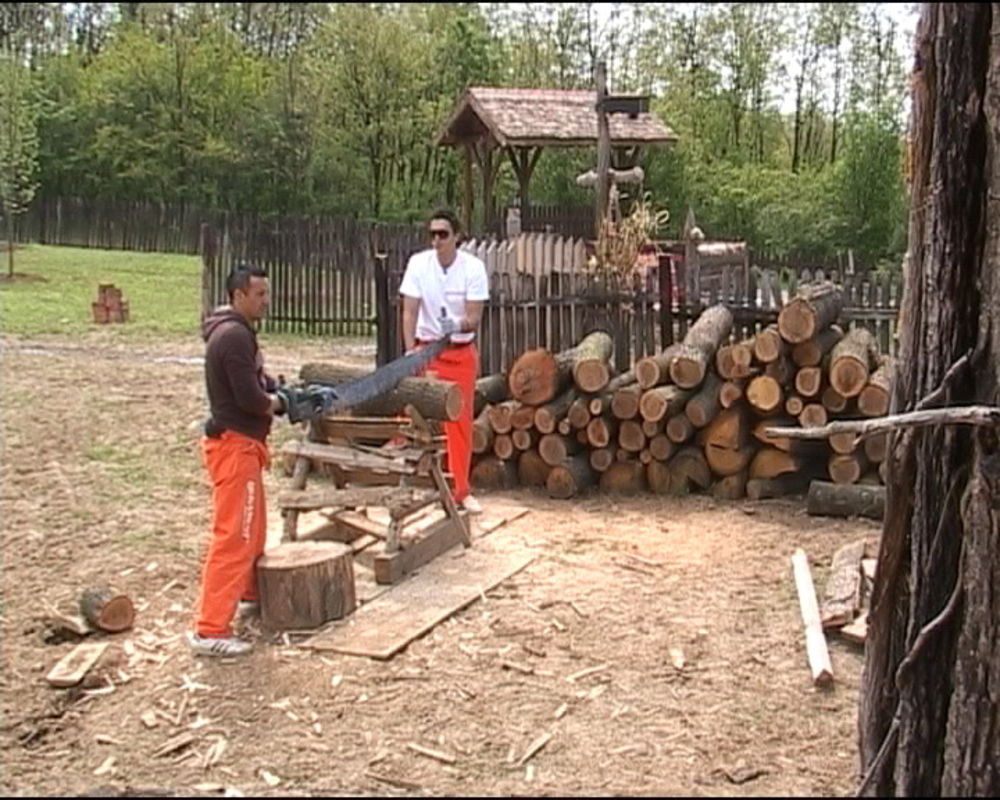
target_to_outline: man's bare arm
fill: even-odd
[[[404,347],[406,351],[410,351],[415,347],[416,341],[416,328],[419,309],[421,303],[420,299],[403,295],[403,318],[402,325],[403,331]]]
[[[461,324],[461,332],[475,332],[479,327],[485,305],[485,301],[465,301],[466,314]]]

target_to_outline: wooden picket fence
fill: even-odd
[[[793,272],[784,286],[776,269],[756,269],[748,252],[740,247],[716,248],[724,254],[694,270],[688,268],[693,254],[680,243],[668,243],[647,273],[611,274],[589,269],[586,241],[552,234],[525,234],[509,240],[468,241],[461,246],[485,262],[492,291],[478,336],[482,375],[506,370],[522,351],[542,346],[555,352],[572,346],[591,330],[606,329],[615,340],[614,362],[617,370],[625,370],[637,360],[683,338],[688,328],[706,307],[723,301],[734,314],[734,335],[746,338],[777,319],[777,313],[799,283],[828,276],[844,286],[846,306],[843,316],[849,325],[865,325],[877,336],[882,352],[896,352],[896,322],[902,289],[897,276],[843,275],[818,270]],[[381,280],[385,311],[380,314],[379,363],[401,354],[401,305],[397,294],[406,260],[397,252]]]

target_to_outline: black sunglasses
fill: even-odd
[[[431,239],[438,238],[446,239],[451,235],[451,231],[439,229],[429,229],[429,235]]]

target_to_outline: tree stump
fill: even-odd
[[[341,543],[308,541],[284,543],[268,551],[258,560],[256,569],[261,602],[261,617],[264,627],[274,631],[316,628],[331,620],[343,618],[356,610],[356,600],[352,548]]]
[[[127,596],[115,592],[108,587],[93,587],[84,590],[80,597],[79,604],[81,615],[94,627],[107,632],[115,633],[127,630],[132,627],[135,615],[134,607],[131,601]]]

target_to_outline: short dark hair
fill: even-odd
[[[230,303],[233,301],[235,290],[240,289],[245,291],[248,287],[252,277],[268,278],[267,271],[263,267],[239,263],[233,267],[226,279],[226,288]]]
[[[444,219],[448,221],[454,234],[461,234],[461,225],[458,217],[455,212],[448,208],[440,208],[430,215],[429,221],[436,219]]]

